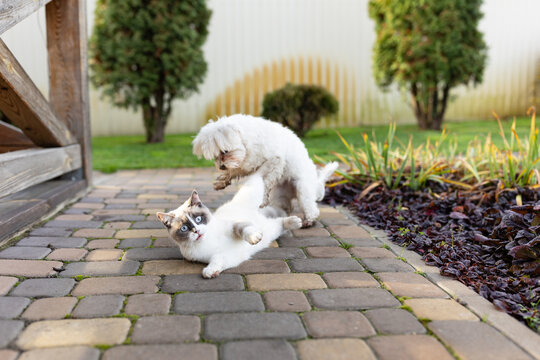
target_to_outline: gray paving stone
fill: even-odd
[[[378,240],[371,238],[359,238],[357,239],[344,239],[342,240],[344,243],[352,245],[356,247],[380,247],[382,244],[382,242]]]
[[[130,360],[165,360],[178,359],[180,355],[182,359],[213,360],[218,360],[217,345],[209,344],[171,344],[167,345],[131,345],[119,346],[106,350],[101,360],[117,360],[121,359]]]
[[[94,221],[88,220],[90,221],[78,220],[53,220],[48,222],[44,226],[47,228],[64,228],[68,229],[89,228],[99,228],[103,225],[103,221]]]
[[[16,338],[19,333],[20,333],[24,326],[24,322],[17,320],[0,320],[0,348],[6,347],[12,340]]]
[[[131,227],[131,229],[158,229],[163,228],[163,224],[161,222],[157,221],[141,221],[139,222],[134,222]]]
[[[367,309],[381,307],[395,307],[400,306],[400,302],[396,299],[386,290],[378,288],[346,288],[344,289],[335,289],[313,290],[308,291],[308,296],[314,306],[318,308],[329,309],[354,310]]]
[[[296,360],[296,354],[294,349],[291,344],[283,340],[254,340],[250,341],[240,341],[224,343],[221,347],[222,360],[258,359],[256,360]]]
[[[125,308],[125,314],[132,314],[142,316],[147,315],[168,314],[170,309],[171,301],[171,296],[167,294],[137,294],[129,297]]]
[[[270,248],[264,249],[253,256],[252,259],[276,260],[283,259],[305,259],[306,257],[303,251],[300,249],[292,247],[287,248]]]
[[[140,221],[145,219],[147,217],[144,215],[136,215],[126,214],[122,214],[120,215],[94,215],[94,219],[98,221],[105,221],[109,222],[118,221]]]
[[[200,292],[219,291],[227,291],[244,290],[244,283],[242,278],[240,275],[232,274],[223,274],[216,278],[212,279],[205,279],[199,274],[190,274],[186,275],[175,275],[165,276],[161,288],[163,292],[172,293],[180,291]]]
[[[264,311],[264,306],[259,294],[255,292],[244,292],[228,291],[226,292],[196,293],[185,293],[176,295],[173,308],[175,313],[184,314],[204,314],[228,312],[239,312]]]
[[[458,356],[463,359],[479,360],[490,359],[513,359],[511,360],[532,359],[526,353],[519,348],[510,340],[486,323],[474,321],[447,320],[449,321],[433,321],[428,324],[429,329],[446,344],[453,349]]]
[[[76,208],[72,208],[65,210],[61,213],[64,214],[90,214],[92,211],[92,209]]]
[[[96,295],[94,296],[86,296],[81,300],[73,311],[73,316],[76,318],[92,318],[112,316],[118,314],[122,308],[124,300],[124,297],[120,295]]]
[[[17,317],[27,306],[30,303],[30,299],[24,297],[2,296],[0,298],[0,319],[8,319]]]
[[[138,320],[134,327],[132,338],[132,342],[137,344],[168,343],[177,343],[187,341],[198,341],[200,336],[201,325],[199,317],[195,316],[177,315],[169,315],[167,316],[161,316],[143,317]]]
[[[51,249],[44,247],[32,247],[16,246],[12,246],[0,252],[0,258],[5,259],[42,259],[51,252]]]
[[[367,268],[371,271],[376,272],[414,272],[414,268],[408,264],[396,258],[366,258],[361,260]]]
[[[20,240],[15,246],[38,246],[42,247],[63,248],[77,248],[81,247],[85,245],[87,241],[85,238],[73,237],[27,237]]]
[[[262,339],[266,338],[289,339],[293,340],[305,338],[307,335],[298,315],[291,313],[234,313],[232,314],[214,314],[210,315],[205,318],[205,338],[213,340],[252,339]]]
[[[10,295],[17,296],[42,297],[59,297],[67,295],[71,290],[75,284],[75,280],[71,279],[48,278],[46,279],[29,279],[25,280],[12,291]]]
[[[278,241],[280,247],[300,247],[321,246],[340,246],[339,242],[333,238],[329,237],[322,237],[318,238],[280,238]]]
[[[99,360],[100,352],[98,349],[84,346],[77,346],[75,347],[63,347],[43,349],[35,349],[22,353],[18,360],[70,360],[74,359],[79,360]]]
[[[136,204],[123,204],[117,203],[119,204],[107,204],[105,207],[105,209],[134,209],[136,208]]]
[[[178,247],[172,248],[136,248],[127,250],[124,255],[123,259],[128,260],[137,260],[141,261],[152,260],[181,259],[184,259]]]
[[[70,263],[66,266],[66,270],[60,273],[60,276],[65,277],[71,277],[79,275],[90,276],[108,276],[131,275],[135,274],[139,267],[140,263],[136,261],[126,260],[121,261],[110,261],[88,262],[74,262]]]
[[[148,238],[134,238],[130,239],[126,239],[122,240],[118,246],[118,248],[144,248],[150,246],[152,242],[152,240]]]
[[[29,235],[33,237],[35,236],[38,237],[42,236],[47,237],[68,237],[73,233],[72,229],[62,228],[50,228],[42,227],[35,230],[31,231]]]
[[[303,314],[303,319],[309,333],[312,337],[317,338],[348,337],[366,337],[376,335],[375,331],[364,315],[358,311],[315,311],[313,312],[307,312]]]
[[[350,271],[364,271],[363,267],[356,260],[349,258],[311,258],[309,259],[294,259],[289,261],[292,270],[296,272],[327,272]]]
[[[414,315],[407,311],[402,309],[397,309],[387,308],[385,309],[373,309],[365,312],[365,316],[368,318],[379,333],[388,334],[425,334],[426,330],[422,324],[418,321]]]

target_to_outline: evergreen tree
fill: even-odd
[[[376,26],[377,40],[374,47],[374,73],[377,84],[385,90],[394,82],[411,93],[412,105],[419,127],[423,129],[440,129],[447,106],[451,89],[461,84],[476,84],[481,82],[486,61],[487,48],[481,32],[477,29],[479,21],[483,15],[480,10],[482,0],[370,0],[369,7],[370,17],[375,20]]]
[[[94,31],[90,41],[91,68],[91,79],[94,85],[102,88],[103,94],[111,100],[114,105],[125,108],[142,109],[147,143],[163,142],[165,127],[170,114],[174,98],[185,99],[198,90],[198,86],[203,81],[207,68],[202,49],[208,33],[207,29],[211,13],[204,0],[98,0],[95,15]]]

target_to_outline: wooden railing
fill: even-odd
[[[86,0],[0,0],[0,35],[42,7],[46,7],[46,20],[49,75],[49,102],[41,93],[3,41],[0,39],[0,111],[25,135],[17,134],[18,130],[0,122],[0,150],[11,151],[0,154],[0,197],[8,195],[28,187],[78,169],[82,170],[77,177],[84,179],[90,186],[92,175],[88,91],[86,15]],[[9,143],[13,141],[23,141],[25,136],[38,147],[15,151],[18,145]]]

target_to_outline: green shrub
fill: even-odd
[[[163,142],[165,126],[171,112],[173,100],[177,98],[183,99],[198,91],[198,86],[203,80],[207,70],[207,65],[203,56],[202,46],[206,39],[211,11],[207,8],[205,0],[180,1],[146,0],[99,0],[96,8],[94,30],[89,46],[90,54],[91,79],[94,85],[103,89],[103,94],[111,100],[115,106],[142,110],[147,142]]]
[[[433,129],[440,130],[450,95],[450,90],[460,84],[481,83],[487,56],[487,48],[482,34],[477,28],[479,21],[483,15],[480,10],[482,0],[369,0],[369,14],[376,24],[377,39],[374,48],[374,74],[376,82],[381,88],[386,89],[394,82],[411,94],[412,105],[419,127],[423,129]]]
[[[313,85],[300,85],[286,84],[284,87],[266,94],[263,101],[263,109],[262,116],[266,118],[280,123],[288,127],[295,132],[298,136],[303,137],[321,117],[332,115],[337,113],[339,109],[339,105],[334,96],[321,86]]]

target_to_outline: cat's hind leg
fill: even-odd
[[[233,224],[233,233],[235,238],[243,240],[247,242],[252,245],[258,244],[263,237],[263,233],[256,228],[251,222],[237,222]]]

